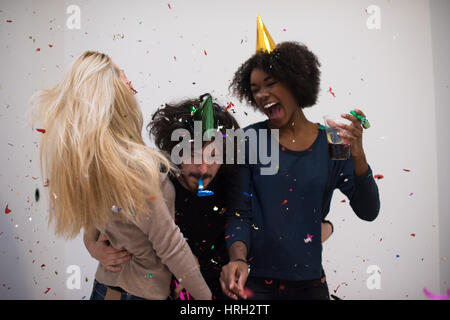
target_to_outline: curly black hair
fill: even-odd
[[[161,150],[170,155],[173,149],[180,141],[171,141],[172,132],[177,129],[184,129],[188,131],[193,138],[194,136],[194,118],[191,114],[191,107],[196,105],[197,109],[201,104],[205,96],[209,95],[207,92],[196,99],[187,99],[177,103],[171,104],[166,103],[164,107],[159,109],[153,114],[152,119],[147,126],[147,130],[149,130],[150,139],[154,136],[155,145]],[[215,129],[221,127],[220,131],[224,134],[226,133],[225,129],[238,129],[239,125],[233,116],[229,112],[224,110],[218,103],[213,101],[213,109],[215,125]]]
[[[240,66],[235,73],[229,88],[238,97],[241,102],[245,99],[256,109],[258,109],[250,88],[250,76],[253,69],[257,68],[262,70],[279,81],[287,87],[295,97],[299,107],[302,108],[311,107],[316,103],[320,84],[320,63],[316,55],[309,50],[306,45],[301,44],[297,42],[282,42],[270,53],[261,50],[257,52]]]

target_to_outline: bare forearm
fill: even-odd
[[[240,241],[236,241],[231,245],[229,249],[229,253],[230,261],[236,260],[237,259],[241,259],[246,260],[247,254],[247,248],[244,242]]]

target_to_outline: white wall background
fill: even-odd
[[[322,64],[322,81],[319,103],[306,112],[310,119],[320,123],[323,114],[346,112],[355,107],[363,109],[373,126],[365,132],[364,142],[368,160],[375,174],[382,174],[385,178],[377,181],[381,198],[381,211],[377,221],[368,223],[357,219],[339,191],[335,192],[329,217],[335,225],[335,233],[324,246],[324,265],[331,293],[345,299],[425,299],[423,288],[443,294],[449,286],[449,190],[448,147],[450,132],[447,125],[449,98],[448,34],[450,13],[448,1],[404,0],[286,1],[180,1],[80,1],[9,1],[1,0],[0,8],[0,299],[89,299],[96,265],[83,246],[81,237],[69,242],[56,238],[47,224],[48,208],[38,161],[39,133],[27,126],[25,115],[30,95],[37,90],[55,84],[72,61],[85,50],[92,49],[106,52],[124,69],[137,90],[146,123],[157,107],[166,102],[211,91],[224,105],[231,100],[235,104],[234,115],[242,126],[261,120],[263,116],[254,112],[228,93],[228,86],[235,69],[255,51],[256,13],[260,13],[275,42],[294,40],[306,43],[318,56]],[[68,265],[79,265],[82,273],[81,289],[70,290],[65,286]],[[81,30],[68,30],[66,8],[73,4],[81,8]],[[368,290],[366,268],[375,264],[381,268],[381,289]],[[381,8],[381,29],[369,30],[365,24],[370,15],[365,11],[370,4]],[[36,203],[34,196],[37,187],[42,198]],[[336,97],[327,91],[331,87]],[[4,213],[7,205],[11,212]]]

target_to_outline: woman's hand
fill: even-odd
[[[346,132],[339,131],[339,136],[341,137],[351,145],[351,151],[352,157],[357,158],[364,157],[363,142],[362,144],[363,129],[359,120],[354,116],[350,114],[342,114],[341,117],[347,119],[353,123],[350,125],[339,123],[336,124],[338,127],[346,131]],[[365,117],[365,114],[361,110],[355,109],[354,110],[355,113]]]
[[[248,266],[245,262],[241,261],[232,261],[225,265],[222,269],[220,277],[220,282],[222,290],[227,296],[237,301],[239,295],[242,299],[247,299],[247,296],[245,292],[244,287],[248,277]]]
[[[339,133],[340,136],[351,145],[351,154],[353,159],[354,165],[355,174],[358,176],[363,176],[367,174],[369,168],[366,159],[362,141],[363,129],[359,120],[354,116],[350,114],[342,114],[341,117],[349,120],[353,123],[351,125],[341,124],[337,124],[338,127],[346,131],[346,133],[342,132]],[[358,109],[354,109],[355,113],[365,117],[365,115],[362,111]]]

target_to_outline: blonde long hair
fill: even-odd
[[[160,186],[161,173],[166,174],[173,168],[168,159],[155,149],[146,147],[142,138],[143,117],[136,99],[128,86],[121,79],[109,56],[99,52],[87,51],[77,58],[64,76],[63,80],[54,87],[37,92],[32,98],[31,116],[34,124],[37,120],[46,131],[42,135],[40,154],[42,175],[49,180],[49,224],[55,221],[55,234],[69,239],[77,236],[82,228],[96,227],[101,230],[106,227],[111,214],[120,214],[131,221],[150,208],[152,200],[162,197]]]

